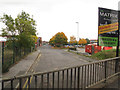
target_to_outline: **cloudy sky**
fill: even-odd
[[[118,10],[118,4],[119,0],[0,0],[0,15],[1,17],[4,13],[10,15],[14,18],[16,18],[19,13],[21,13],[22,10],[28,13],[32,16],[33,14],[33,17],[36,22],[37,26],[37,30],[38,36],[42,37],[43,40],[49,41],[49,40],[52,36],[58,32],[64,32],[65,34],[68,38],[69,41],[70,37],[70,36],[75,35],[73,36],[77,37],[77,23],[75,22],[79,22],[79,37],[82,38],[97,39],[98,33],[98,7],[108,8],[111,9]],[[5,26],[5,25],[0,22],[0,29]]]

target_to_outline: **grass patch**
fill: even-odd
[[[116,57],[116,49],[113,49],[109,50],[104,50],[95,54],[91,55],[90,57],[94,59],[99,60],[111,58]],[[120,54],[120,49],[119,51],[119,56]]]

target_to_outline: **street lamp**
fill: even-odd
[[[79,22],[75,22],[77,23],[77,39],[79,43]],[[77,44],[77,48],[78,48],[78,42]],[[77,49],[77,54],[78,54],[78,50]]]

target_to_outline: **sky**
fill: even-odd
[[[33,18],[36,22],[37,26],[36,25],[38,35],[37,36],[42,38],[43,41],[49,41],[51,37],[55,35],[58,32],[64,32],[65,34],[68,38],[68,40],[70,40],[70,36],[75,36],[78,40],[78,36],[79,34],[79,38],[86,38],[93,39],[97,39],[98,35],[98,7],[101,7],[111,9],[118,10],[118,4],[119,0],[0,0],[0,17],[2,17],[4,13],[10,15],[14,18],[16,18],[18,14],[22,12],[22,10],[28,13],[32,16],[33,14]],[[0,22],[0,31],[1,29],[6,26],[4,24]],[[78,30],[78,24],[79,26],[79,33]],[[79,22],[79,24],[75,23],[78,22]],[[1,34],[1,30],[0,32]]]

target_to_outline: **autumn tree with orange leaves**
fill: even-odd
[[[54,45],[58,47],[62,46],[66,44],[67,44],[67,40],[68,40],[67,36],[62,32],[59,32],[57,33],[50,39],[49,43],[52,45]]]
[[[78,44],[84,45],[87,44],[87,40],[82,38],[83,39],[80,39]]]
[[[77,44],[77,41],[75,36],[70,36],[70,44]]]

